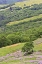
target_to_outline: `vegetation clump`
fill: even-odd
[[[34,46],[32,41],[29,41],[31,42],[27,42],[26,45],[25,43],[22,49],[23,52],[27,52],[23,55],[32,54],[33,52],[33,50]]]

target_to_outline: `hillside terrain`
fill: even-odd
[[[0,4],[12,4],[14,2],[15,3],[16,2],[20,2],[24,0],[0,0]]]
[[[21,49],[24,44],[25,43],[20,44],[22,43],[12,45],[10,46],[4,47],[0,49],[1,53],[1,54],[0,57],[1,55],[0,60],[0,64],[8,64],[13,63],[11,64],[15,63],[13,64],[19,64],[23,63],[26,64],[24,63],[28,64],[32,64],[30,63],[34,64],[38,64],[41,63],[42,64],[42,52],[39,51],[42,50],[42,42],[41,44],[42,40],[41,42],[42,38],[40,39],[40,38],[35,41],[33,42],[36,43],[34,49],[34,50],[38,52],[35,52],[32,54],[28,56],[23,56],[23,52],[22,54]],[[38,44],[38,40],[40,40],[39,42]],[[3,54],[2,52],[3,50]],[[18,51],[17,52],[17,50],[18,50]],[[14,51],[14,52],[13,53],[13,51]],[[5,54],[5,52],[6,52],[6,53]]]
[[[21,1],[23,0],[18,0],[19,1],[18,3],[17,0],[15,1],[17,2],[13,3],[14,4],[4,4],[2,5],[1,3],[0,8],[0,64],[42,64],[42,1],[40,0],[36,1],[38,0],[29,0]],[[22,49],[25,44],[29,42],[33,42],[34,48],[33,49],[33,53],[25,56],[24,53],[23,51],[22,53]],[[12,1],[10,0],[9,0],[10,2]]]

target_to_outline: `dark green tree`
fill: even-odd
[[[13,44],[11,43],[13,42],[4,36],[1,36],[0,39],[0,47],[4,47],[5,46]]]
[[[34,42],[29,41],[31,42],[28,42],[23,46],[22,51],[27,53],[28,54],[32,53],[33,51],[33,46],[34,48],[33,43]]]

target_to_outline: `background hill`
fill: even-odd
[[[24,0],[0,0],[0,4],[11,4],[15,2],[19,2]]]
[[[40,4],[35,4],[30,6],[29,4],[28,6],[24,4],[24,7],[23,8],[15,5],[15,4],[4,6],[6,7],[1,7],[0,10],[1,8],[0,13],[0,34],[4,34],[8,36],[7,37],[9,36],[10,39],[10,35],[12,37],[13,32],[14,34],[13,38],[14,37],[18,39],[16,40],[15,38],[15,41],[13,43],[21,42],[25,42],[28,41],[28,40],[30,37],[32,35],[32,40],[37,39],[35,38],[41,37],[42,31],[42,3],[38,3]],[[21,40],[18,41],[19,38]],[[22,37],[22,41],[21,39]],[[8,7],[7,8],[7,6],[8,6]],[[3,9],[4,9],[4,10],[3,11]],[[31,31],[31,32],[30,33],[30,31]],[[28,35],[28,33],[29,33],[29,34]],[[32,33],[33,33],[34,34],[32,34]],[[39,33],[39,34],[38,35],[38,33]],[[16,35],[15,36],[15,34],[16,34]],[[20,37],[20,35],[21,35],[21,36]]]

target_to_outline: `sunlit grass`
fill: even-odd
[[[42,43],[34,46],[34,50],[37,51],[42,50]]]
[[[13,46],[15,45],[13,45],[1,48],[0,49],[0,56],[3,56],[10,53],[14,52],[18,50],[21,50],[25,43],[18,43],[18,45]],[[42,43],[41,43],[37,45],[34,45],[34,50],[37,51],[42,50]]]
[[[35,4],[39,4],[42,3],[42,0],[25,0],[27,1],[21,2],[16,3],[16,6],[24,7],[24,4],[28,5],[27,6]]]
[[[5,55],[16,51],[21,49],[23,47],[24,43],[18,43],[18,45],[13,46],[15,45],[8,46],[1,48],[0,49],[0,56],[4,56]]]

